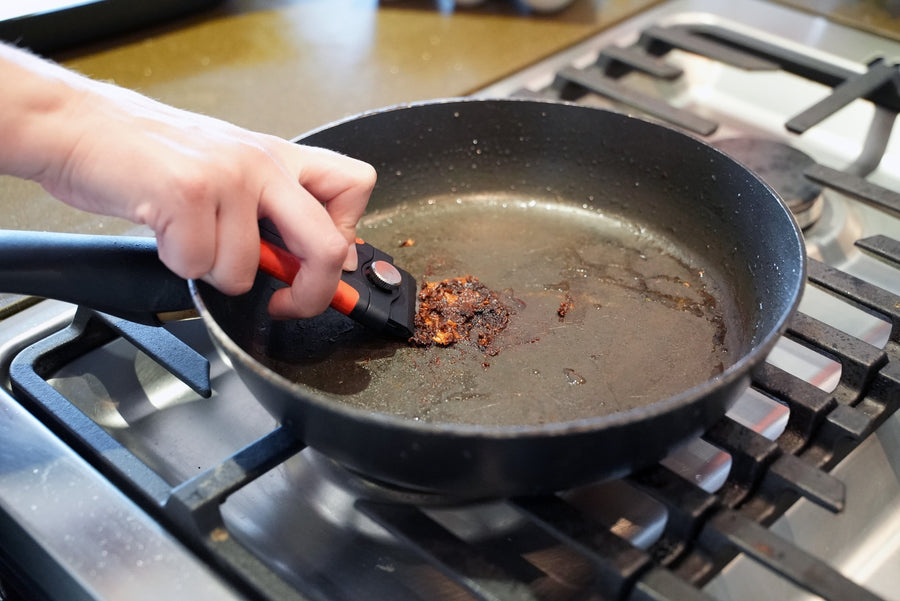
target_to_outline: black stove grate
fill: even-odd
[[[773,442],[725,416],[703,439],[732,455],[733,467],[723,488],[710,494],[660,465],[629,476],[628,482],[664,505],[669,516],[662,537],[645,551],[599,525],[559,496],[510,499],[508,503],[552,538],[586,559],[593,574],[581,598],[644,601],[710,599],[701,587],[741,553],[804,590],[830,600],[879,599],[820,560],[771,532],[768,527],[802,496],[836,513],[844,509],[845,485],[828,472],[897,410],[900,399],[900,297],[817,261],[809,261],[809,282],[891,323],[889,341],[881,350],[800,312],[792,319],[786,336],[840,363],[840,383],[828,393],[772,365],[764,365],[754,377],[755,389],[791,408],[786,431]],[[81,308],[70,327],[22,351],[10,367],[15,396],[213,566],[253,599],[340,599],[325,579],[307,576],[299,588],[288,583],[227,532],[219,508],[228,496],[305,447],[284,428],[276,429],[214,467],[173,487],[59,394],[46,379],[72,359],[123,335],[201,393],[208,393],[208,364],[168,331],[133,324]],[[589,91],[627,104],[693,132],[708,136],[718,124],[624,86],[619,77],[634,70],[665,79],[679,78],[681,71],[661,58],[674,47],[747,69],[782,69],[834,87],[834,94],[787,122],[789,131],[803,131],[856,98],[866,98],[894,115],[900,107],[898,67],[876,60],[862,75],[714,26],[649,27],[633,47],[604,49],[597,63],[585,69],[563,68],[550,88],[517,94],[574,101]],[[532,585],[536,569],[513,548],[481,547],[461,539],[416,505],[361,499],[355,508],[373,519],[474,598],[486,600],[522,600],[539,598]],[[895,216],[900,212],[900,194],[866,182],[864,164],[842,173],[815,164],[805,175]],[[857,246],[900,272],[900,242],[880,235],[857,241]]]
[[[715,494],[706,492],[660,465],[629,476],[629,482],[664,505],[669,515],[664,535],[645,552],[600,526],[556,496],[513,499],[509,503],[553,537],[589,560],[595,575],[590,587],[601,599],[707,599],[700,588],[741,552],[810,592],[831,600],[878,599],[822,562],[765,529],[801,496],[836,513],[844,507],[844,484],[826,473],[897,409],[900,399],[900,359],[896,345],[900,322],[894,310],[892,341],[885,350],[876,349],[799,313],[789,331],[845,365],[837,391],[829,394],[769,364],[757,375],[753,386],[792,408],[786,432],[774,442],[725,417],[703,437],[732,455],[733,467],[725,485]],[[73,357],[98,347],[124,333],[146,351],[174,348],[188,356],[193,353],[167,331],[132,324],[82,308],[70,327],[29,347],[14,360],[11,371],[15,394],[80,452],[254,599],[330,599],[327,584],[311,581],[299,590],[283,580],[228,533],[218,509],[228,496],[305,447],[286,428],[278,428],[212,468],[176,486],[170,486],[89,418],[73,407],[46,380]],[[453,534],[413,504],[359,501],[356,508],[373,518],[474,597],[489,600],[537,599],[528,584],[535,570],[513,551],[481,550]],[[837,289],[860,288],[875,295],[849,294],[848,300],[865,306],[900,305],[900,299],[839,272],[823,268],[825,284]],[[169,364],[180,378],[202,384],[205,358]],[[812,282],[820,276],[813,268]]]
[[[611,46],[602,50],[594,64],[581,69],[571,66],[560,69],[552,85],[537,92],[525,88],[514,95],[574,101],[588,92],[604,96],[698,134],[710,135],[718,128],[718,123],[670,105],[664,101],[624,84],[621,80],[627,73],[638,72],[664,80],[674,80],[682,75],[681,68],[663,61],[664,55],[675,49],[705,57],[747,71],[784,71],[834,88],[831,94],[787,121],[785,126],[788,131],[802,133],[819,123],[856,99],[866,99],[894,114],[900,111],[900,73],[896,64],[889,64],[879,57],[871,61],[864,72],[860,73],[724,27],[703,24],[652,26],[645,29],[636,43],[628,47]]]

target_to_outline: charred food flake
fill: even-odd
[[[496,355],[499,351],[493,345],[495,336],[507,326],[511,312],[510,307],[504,303],[498,294],[492,291],[472,275],[433,282],[424,282],[418,295],[419,309],[415,319],[415,333],[411,341],[422,346],[446,346],[461,341],[471,341],[489,355]]]
[[[564,321],[567,314],[574,306],[574,301],[571,296],[567,291],[565,296],[558,309],[557,308],[557,313],[560,322]]]

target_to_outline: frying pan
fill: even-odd
[[[800,230],[779,197],[750,171],[704,142],[662,125],[602,109],[526,100],[447,100],[383,109],[323,127],[296,141],[332,149],[374,164],[380,175],[359,235],[389,253],[421,282],[472,274],[498,293],[511,308],[510,327],[498,336],[496,355],[466,342],[450,347],[423,348],[378,336],[331,310],[311,320],[272,321],[266,313],[267,298],[279,284],[261,272],[249,293],[231,298],[198,280],[185,284],[154,261],[152,240],[136,243],[144,261],[112,259],[105,248],[92,256],[82,248],[66,261],[91,268],[104,259],[102,277],[113,282],[115,265],[127,265],[119,286],[106,285],[103,311],[152,314],[194,303],[213,340],[261,404],[313,448],[351,470],[389,485],[469,499],[552,491],[622,475],[657,461],[722,418],[773,346],[796,307],[805,279],[805,252]],[[16,237],[4,247],[1,289],[60,297],[44,284],[59,277],[15,259]],[[155,295],[143,294],[142,279],[153,276]],[[115,289],[140,291],[119,298]],[[47,255],[31,263],[51,263]]]

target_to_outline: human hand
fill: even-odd
[[[202,278],[229,295],[244,292],[250,289],[259,265],[258,219],[268,218],[276,225],[289,251],[300,259],[301,267],[291,287],[276,291],[268,308],[275,318],[309,317],[326,309],[336,289],[342,268],[355,269],[355,229],[375,182],[375,170],[367,164],[323,149],[301,146],[273,136],[252,132],[219,120],[173,108],[126,89],[86,79],[67,72],[64,78],[68,92],[44,127],[52,129],[51,151],[43,150],[42,161],[31,163],[25,176],[38,181],[50,194],[79,209],[124,218],[149,226],[157,236],[160,259],[173,271],[184,278]],[[49,132],[38,132],[32,141],[49,138]]]

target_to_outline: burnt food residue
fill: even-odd
[[[462,341],[468,341],[476,345],[488,355],[495,355],[500,351],[494,345],[495,337],[507,327],[512,310],[510,306],[504,302],[498,294],[490,289],[473,276],[469,275],[435,282],[424,282],[418,295],[419,308],[415,318],[415,332],[410,342],[423,346],[447,346]]]

